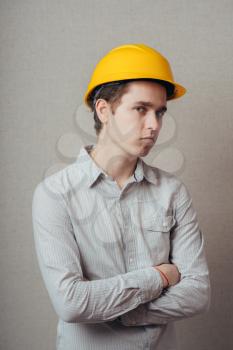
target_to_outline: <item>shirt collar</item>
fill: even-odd
[[[105,177],[109,177],[102,168],[98,166],[92,158],[89,153],[92,148],[96,144],[89,144],[85,146],[82,146],[76,159],[76,163],[82,166],[82,170],[83,170],[85,174],[88,187],[92,186],[97,180],[101,176]],[[151,169],[151,167],[147,164],[139,157],[137,161],[137,165],[133,175],[136,182],[140,182],[144,178],[151,183],[156,184],[157,180],[155,174]]]

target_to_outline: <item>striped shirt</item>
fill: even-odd
[[[58,316],[56,350],[133,350],[140,349],[173,350],[177,349],[175,326],[173,322],[208,311],[210,303],[210,289],[209,272],[204,249],[204,240],[190,194],[185,184],[173,174],[147,164],[142,159],[138,158],[134,174],[129,177],[122,188],[96,164],[88,153],[95,144],[90,144],[82,147],[75,161],[63,169],[42,180],[35,188],[32,203],[32,217],[35,247],[41,274],[53,307]],[[164,289],[161,274],[153,267],[163,263],[175,263],[181,274],[180,283]]]

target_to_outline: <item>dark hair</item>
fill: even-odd
[[[167,95],[167,99],[174,94],[175,86],[171,83],[155,79],[143,78],[141,79],[132,79],[124,80],[113,82],[101,84],[94,88],[94,89],[88,97],[87,101],[88,105],[94,113],[94,120],[95,122],[94,127],[97,135],[99,135],[103,125],[100,120],[98,116],[95,107],[96,100],[101,98],[105,100],[110,103],[111,110],[114,115],[117,106],[121,103],[121,98],[127,91],[129,87],[129,83],[140,80],[146,81],[150,81],[158,83],[166,88]]]

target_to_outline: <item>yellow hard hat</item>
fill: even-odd
[[[167,100],[175,99],[185,94],[186,90],[184,87],[174,81],[173,75],[169,63],[166,58],[154,49],[144,44],[128,44],[120,46],[114,48],[109,52],[99,61],[94,70],[86,91],[84,95],[84,101],[88,106],[88,98],[93,90],[98,86],[107,83],[124,80],[135,79],[154,79],[166,84],[169,83],[174,87],[173,95],[167,97]]]

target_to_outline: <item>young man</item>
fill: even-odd
[[[57,330],[57,350],[124,350],[147,349],[168,350],[177,349],[174,322],[207,311],[210,303],[210,290],[209,273],[204,250],[204,242],[190,194],[183,182],[174,175],[147,164],[140,158],[147,155],[154,145],[161,129],[164,114],[167,108],[167,101],[180,97],[185,93],[185,89],[174,81],[168,61],[158,52],[144,44],[131,44],[113,48],[96,66],[84,98],[85,103],[91,108],[94,114],[97,143],[84,146],[73,164],[41,181],[35,189],[32,209],[35,243],[40,269],[53,306],[59,318]]]

